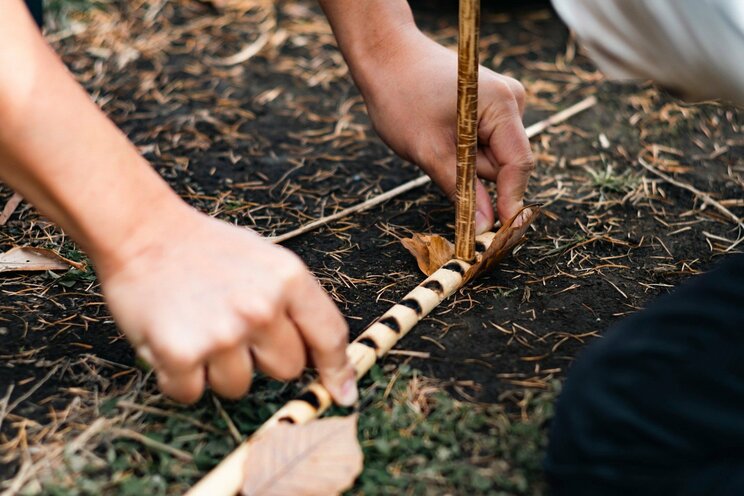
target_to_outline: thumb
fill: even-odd
[[[443,158],[432,161],[422,162],[419,165],[432,179],[453,204],[456,204],[457,191],[456,190],[456,156],[453,154],[447,154]],[[476,210],[475,215],[476,233],[480,234],[491,229],[495,221],[494,209],[488,191],[479,178],[476,182]]]
[[[476,182],[476,205],[475,220],[476,234],[481,234],[489,230],[493,227],[495,220],[494,208],[489,194],[486,188],[479,178]]]

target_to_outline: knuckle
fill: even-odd
[[[295,254],[288,250],[284,252],[284,258],[282,261],[282,265],[283,269],[282,272],[287,279],[291,280],[295,280],[303,275],[308,271],[303,261]]]
[[[203,384],[193,383],[183,383],[179,381],[175,381],[164,373],[159,372],[157,377],[160,390],[167,396],[180,403],[191,404],[196,402],[201,396],[203,392]]]
[[[534,158],[531,149],[528,148],[525,152],[523,157],[521,161],[522,167],[525,172],[530,173],[535,170],[536,166]]]
[[[159,361],[168,369],[177,370],[191,369],[200,363],[202,355],[199,349],[187,340],[181,339],[167,340],[167,344],[154,345],[155,351],[158,356]]]
[[[298,378],[302,373],[304,369],[306,364],[304,358],[300,361],[294,360],[288,362],[281,368],[276,370],[274,374],[275,378],[282,381],[287,381]]]
[[[322,347],[324,351],[331,352],[343,352],[346,348],[348,344],[348,328],[345,323],[333,328],[333,330],[327,334],[322,341]]]
[[[218,349],[223,349],[232,348],[240,342],[242,337],[241,333],[238,327],[234,325],[229,325],[226,323],[221,325],[214,325],[210,333],[211,342],[212,344],[211,348]]]
[[[250,327],[259,329],[269,327],[274,321],[277,314],[276,308],[276,304],[271,301],[267,298],[257,298],[251,302],[245,312],[245,318]]]
[[[491,86],[491,90],[496,100],[501,101],[512,99],[514,95],[510,86],[506,80],[500,78],[500,79],[494,81],[493,85]]]
[[[526,97],[526,91],[524,85],[520,82],[515,79],[509,77],[507,79],[507,83],[510,88],[513,95],[516,100],[519,107],[523,107]]]

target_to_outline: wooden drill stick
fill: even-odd
[[[522,216],[522,225],[517,228],[511,228],[514,219],[509,221],[496,232],[488,232],[478,236],[475,245],[477,252],[472,264],[456,259],[450,260],[405,296],[400,302],[393,306],[356,338],[347,348],[347,354],[356,372],[357,378],[361,377],[421,320],[443,301],[479,273],[498,261],[520,242],[527,229],[538,213],[538,208],[529,207],[519,213],[515,218]],[[256,431],[252,437],[237,448],[188,492],[185,496],[235,496],[242,486],[245,462],[253,442],[271,427],[281,422],[304,424],[318,417],[332,405],[331,395],[320,382],[316,381],[307,387],[302,394],[282,407]]]
[[[456,208],[455,237],[455,258],[469,262],[475,258],[475,217],[476,167],[478,111],[478,74],[479,64],[478,53],[480,14],[480,0],[459,0],[458,75],[457,120]]]

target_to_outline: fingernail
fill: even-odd
[[[481,234],[488,231],[493,225],[487,218],[484,214],[479,211],[476,211],[475,216],[475,222],[476,234]]]
[[[356,380],[354,376],[345,382],[342,387],[341,391],[340,404],[343,406],[350,406],[354,405],[357,401],[359,397]]]

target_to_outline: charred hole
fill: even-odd
[[[423,311],[419,302],[414,298],[404,298],[399,304],[410,309],[414,310],[419,317]]]
[[[381,319],[377,322],[391,329],[397,333],[400,332],[400,325],[397,319],[393,316],[389,316]]]
[[[317,410],[320,406],[320,401],[316,394],[312,391],[306,391],[298,397],[296,399],[300,401],[304,401]]]
[[[372,339],[368,337],[360,338],[357,342],[364,345],[376,350],[379,348],[379,345]]]
[[[464,270],[460,264],[461,263],[455,262],[457,261],[452,261],[442,266],[443,269],[448,270],[455,272],[456,272],[462,276],[464,276]]]
[[[434,280],[426,282],[423,286],[423,287],[432,291],[436,293],[441,296],[444,292],[444,289],[442,285],[439,281]]]

